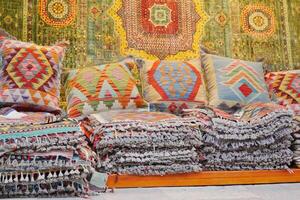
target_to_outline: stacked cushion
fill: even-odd
[[[217,109],[195,109],[187,110],[184,114],[185,118],[193,116],[198,118],[205,122],[205,126],[201,127],[203,134],[204,151],[206,160],[205,169],[210,170],[234,170],[267,169],[284,169],[288,167],[292,159],[293,154],[290,148],[292,140],[291,133],[293,132],[292,127],[292,113],[282,107],[275,104],[269,104],[255,103],[244,107],[233,114],[229,114]]]
[[[99,114],[89,116],[89,122],[87,121],[82,125],[87,132],[90,138],[97,153],[101,160],[98,164],[98,169],[112,173],[146,175],[160,175],[176,173],[193,172],[197,172],[201,170],[201,157],[198,155],[201,154],[201,133],[198,128],[199,124],[197,118],[189,118],[183,119],[167,113],[145,112],[131,112],[118,114],[105,121],[104,117]]]
[[[263,72],[262,63],[256,62],[252,62],[234,59],[213,55],[207,54],[203,54],[202,60],[205,70],[206,76],[208,93],[209,105],[219,108],[223,110],[227,110],[237,105],[243,106],[251,103],[260,102],[268,103],[270,100],[266,84],[264,80],[264,74]]]
[[[29,120],[27,123],[20,123],[13,126],[2,123],[0,130],[0,197],[14,197],[59,196],[79,196],[89,194],[89,185],[87,180],[91,175],[93,171],[93,166],[96,161],[96,157],[85,140],[85,136],[77,125],[68,121],[62,121],[49,124],[31,124]]]
[[[2,66],[0,70],[0,101],[2,105],[10,106],[10,105],[42,111],[55,112],[60,111],[59,104],[60,78],[60,73],[65,50],[65,47],[61,45],[47,46],[40,46],[32,43],[28,43],[1,37],[0,39],[0,43],[3,59]]]
[[[85,116],[89,114],[103,111],[114,110],[134,109],[143,107],[146,105],[140,93],[136,80],[129,71],[129,67],[136,67],[136,63],[131,59],[127,59],[121,62],[106,64],[74,70],[69,73],[66,83],[66,91],[69,117],[74,118]]]

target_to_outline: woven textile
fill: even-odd
[[[19,105],[45,111],[55,111],[60,110],[59,106],[60,90],[60,73],[62,66],[62,62],[64,54],[64,47],[58,46],[39,46],[32,43],[28,43],[2,38],[1,43],[1,49],[3,53],[3,66],[0,70],[0,100],[1,104],[15,105]]]
[[[264,75],[262,67],[262,63],[251,62],[239,60],[228,58],[207,54],[205,54],[202,59],[206,74],[209,102],[210,105],[222,108],[231,107],[237,104],[244,105],[251,103],[258,102],[270,102],[268,91],[266,85],[264,81]]]
[[[8,124],[0,126],[0,195],[2,197],[37,197],[58,196],[82,196],[90,193],[90,188],[88,178],[93,174],[93,166],[95,165],[97,157],[88,145],[83,134],[77,124],[68,121],[64,121],[48,124],[31,124],[30,126],[20,120],[19,124],[12,126]]]
[[[222,0],[206,1],[197,10],[197,4],[194,8],[189,6],[191,1],[182,0],[178,1],[172,0],[155,1],[144,0],[142,4],[148,5],[153,2],[170,2],[169,4],[176,2],[177,9],[172,8],[178,12],[170,12],[174,17],[177,13],[179,23],[178,30],[182,33],[192,28],[183,24],[192,24],[194,20],[186,20],[187,16],[197,12],[194,19],[200,15],[200,23],[204,23],[207,17],[203,16],[206,12],[210,19],[202,27],[201,44],[219,55],[254,61],[263,57],[270,66],[270,71],[279,71],[291,69],[300,69],[300,42],[299,38],[300,28],[298,21],[300,1],[275,0],[236,0],[226,1]],[[124,30],[125,25],[117,24],[116,20],[124,22],[123,18],[116,8],[117,1],[106,0],[0,0],[0,20],[1,26],[11,34],[24,41],[33,41],[38,44],[52,44],[63,39],[71,42],[64,60],[64,68],[79,68],[119,60],[122,52],[120,42],[124,36],[119,34],[119,26]],[[191,41],[191,37],[187,37],[173,34],[163,34],[157,31],[157,36],[153,36],[155,43],[151,44],[139,40],[146,40],[144,36],[139,38],[134,46],[141,45],[141,51],[147,50],[142,43],[147,44],[147,47],[156,45],[155,51],[171,52],[166,47],[174,49],[185,41]],[[132,8],[125,10],[127,19],[131,17],[138,20],[142,18],[138,9]],[[158,38],[164,37],[174,39],[165,45],[158,43]],[[158,13],[163,13],[159,19],[170,19],[162,17],[169,11],[156,6]],[[183,52],[184,57],[195,55],[195,51],[190,48],[191,52]],[[147,34],[144,30],[138,34],[154,35],[154,33]],[[174,27],[172,31],[177,29],[171,23],[169,27]],[[180,47],[186,47],[190,44],[186,43]],[[125,1],[131,4],[138,1]],[[199,39],[194,39],[194,43],[198,43]],[[144,19],[144,23],[152,23]],[[161,20],[160,24],[168,21]],[[181,16],[185,17],[185,21],[181,19]],[[197,37],[196,31],[193,38]],[[123,0],[117,0],[123,4]],[[199,48],[197,44],[193,48]],[[133,45],[132,41],[126,40]],[[192,0],[197,3],[201,1]],[[144,28],[140,26],[139,31]],[[163,27],[163,31],[168,29]],[[141,20],[138,24],[142,25]],[[147,18],[146,14],[143,19]]]
[[[109,122],[104,123],[97,120],[102,118],[100,113],[89,116],[88,120],[84,121],[81,125],[90,139],[98,155],[101,159],[98,164],[99,170],[103,170],[111,173],[145,175],[160,175],[177,173],[196,172],[201,171],[202,162],[201,151],[201,133],[198,129],[199,123],[196,118],[191,118],[181,119],[174,115],[167,113],[145,112],[130,112],[113,115]]]
[[[293,134],[294,140],[293,144],[292,149],[294,153],[294,155],[293,160],[295,165],[299,168],[300,168],[300,117],[298,116],[299,117],[295,117],[294,122],[294,127],[293,127],[294,129]]]
[[[151,103],[159,101],[186,101],[188,105],[189,101],[207,103],[205,80],[204,82],[203,70],[201,66],[200,60],[197,59],[184,62],[185,61],[145,61],[142,69],[141,76],[143,89],[144,99]]]
[[[121,54],[129,54],[149,59],[153,59],[157,58],[162,59],[184,59],[199,58],[199,41],[207,19],[206,13],[202,9],[202,1],[188,0],[171,1],[151,0],[116,0],[109,12],[115,22],[117,30],[121,38]]]
[[[196,108],[199,106],[203,105],[204,104],[200,102],[184,101],[156,101],[158,102],[149,103],[149,108],[151,112],[166,112],[171,113],[176,115],[180,115],[182,114],[184,109],[189,109]]]
[[[221,110],[204,107],[195,109],[185,110],[183,116],[186,117],[196,117],[201,121],[200,128],[203,134],[203,142],[204,146],[203,151],[206,161],[204,165],[204,169],[209,170],[243,170],[266,169],[287,169],[292,160],[293,154],[290,148],[293,139],[291,135],[293,131],[293,120],[292,113],[280,105],[269,103],[255,103],[244,107],[232,114],[227,113]]]
[[[66,91],[69,117],[73,118],[82,116],[101,111],[110,110],[133,109],[145,106],[145,103],[140,93],[136,84],[136,79],[131,74],[127,66],[137,65],[132,61],[125,60],[124,62],[113,63],[90,67],[71,71],[67,79],[66,86]]]
[[[295,113],[300,115],[300,70],[296,70],[298,71],[276,72],[272,72],[268,73],[265,77],[267,84],[268,85],[270,94],[271,94],[275,101],[282,105],[289,106],[293,111],[294,109]]]

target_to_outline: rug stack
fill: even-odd
[[[300,167],[300,116],[299,116],[294,119],[294,134],[293,132],[294,141],[292,147],[292,149],[294,153],[294,158],[293,156],[294,163],[299,169]]]
[[[192,172],[198,172],[202,170],[201,159],[201,152],[202,140],[201,133],[198,127],[200,122],[195,118],[190,118],[182,119],[174,115],[166,113],[144,112],[134,112],[132,113],[124,113],[116,115],[108,122],[103,123],[99,121],[99,116],[94,115],[90,117],[90,123],[93,127],[93,132],[90,137],[96,151],[101,160],[98,164],[98,168],[102,171],[106,171],[110,173],[144,175],[159,175]]]
[[[22,124],[9,125],[1,124],[0,129],[0,197],[4,198],[9,197],[36,197],[59,196],[81,196],[89,193],[89,184],[87,180],[92,173],[93,165],[95,162],[96,156],[88,146],[84,136],[77,125],[69,121],[63,121],[46,124],[26,124],[23,120]]]
[[[229,114],[216,109],[203,108],[188,110],[184,113],[184,117],[198,117],[206,122],[207,126],[201,127],[203,134],[203,139],[206,162],[204,166],[205,170],[243,170],[266,169],[286,169],[291,162],[293,154],[289,148],[293,139],[291,135],[292,131],[292,113],[280,106],[273,104],[253,104],[246,106],[233,114]]]

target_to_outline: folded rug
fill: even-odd
[[[27,121],[15,121],[14,125],[8,125],[7,121],[3,121],[0,127],[0,196],[4,198],[9,197],[30,197],[61,196],[81,196],[91,194],[89,181],[93,174],[95,165],[97,161],[97,156],[88,145],[85,135],[81,132],[80,128],[77,124],[70,121],[59,121],[47,124],[40,124],[32,118]],[[43,116],[42,112],[35,115]]]
[[[82,123],[83,128],[93,144],[93,146],[101,160],[98,165],[98,169],[112,173],[127,174],[150,175],[160,175],[174,173],[196,172],[201,170],[201,163],[203,159],[201,159],[202,134],[199,128],[200,121],[193,117],[184,119],[168,113],[146,112],[131,112],[127,113],[117,113],[112,117],[110,121],[101,122],[101,114],[95,114],[90,116],[86,123]]]
[[[203,134],[203,142],[204,146],[203,150],[206,161],[204,165],[204,169],[211,170],[226,170],[257,169],[275,169],[288,168],[293,156],[292,152],[290,149],[293,139],[291,135],[293,131],[293,113],[281,106],[268,103],[255,103],[244,107],[233,113],[227,113],[221,110],[203,107],[196,109],[185,110],[182,117],[191,117],[204,118],[212,123],[205,123],[209,125],[200,128]]]

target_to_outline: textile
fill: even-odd
[[[295,165],[299,168],[300,168],[300,137],[300,117],[298,116],[299,117],[295,117],[293,123],[293,135],[294,139],[292,147],[293,153],[294,151],[293,161]]]
[[[275,72],[271,72],[267,74],[266,74],[265,78],[269,89],[270,94],[273,98],[274,101],[282,105],[288,106],[293,110],[294,110],[296,114],[300,115],[300,70],[295,71]]]
[[[218,108],[227,107],[231,107],[237,104],[244,105],[257,102],[264,102],[266,103],[270,101],[266,84],[264,80],[264,75],[262,67],[262,63],[253,62],[245,61],[207,54],[202,56],[202,61],[205,69],[207,84],[209,103],[211,106],[220,107]]]
[[[171,1],[149,0],[116,0],[109,11],[110,14],[116,25],[116,29],[120,36],[120,48],[121,54],[128,54],[149,59],[177,59],[179,60],[195,58],[199,58],[199,42],[206,22],[208,18],[203,8],[202,1],[189,0]],[[137,13],[134,15],[131,13]]]
[[[40,124],[36,123],[29,125],[21,122],[13,126],[8,124],[0,126],[0,142],[1,146],[0,151],[0,196],[5,198],[10,197],[36,197],[59,196],[81,196],[90,194],[90,189],[89,180],[93,173],[97,157],[88,145],[84,135],[80,130],[77,124],[69,121],[63,121],[46,124]]]
[[[1,27],[22,41],[32,41],[38,44],[48,45],[64,39],[71,42],[66,52],[64,63],[64,68],[79,68],[96,65],[100,63],[111,62],[120,59],[121,55],[120,35],[114,20],[111,16],[111,9],[115,1],[107,0],[96,1],[76,0],[0,0],[0,19]],[[300,28],[298,21],[300,1],[282,0],[254,0],[235,0],[229,1],[216,0],[212,1],[203,1],[200,12],[200,17],[206,13],[210,17],[203,28],[200,44],[215,52],[219,55],[254,61],[260,58],[264,58],[270,71],[279,71],[293,69],[300,69],[300,42],[299,38]],[[178,44],[190,37],[176,39],[173,35],[173,40],[170,44]],[[128,15],[137,18],[138,12],[133,12]],[[186,7],[182,13],[188,13],[191,8]],[[190,56],[194,55],[194,51],[186,54]],[[59,9],[55,9],[55,5],[60,5]],[[264,35],[258,38],[256,33]],[[183,16],[178,12],[177,17]],[[140,50],[146,50],[143,46]],[[173,48],[168,44],[166,47]],[[41,12],[41,8],[46,9]],[[158,49],[163,49],[160,45]],[[198,43],[199,39],[194,41]],[[64,22],[59,24],[56,22]]]
[[[187,61],[169,61],[161,60],[153,61],[145,60],[141,70],[141,76],[143,91],[143,95],[146,101],[151,103],[159,101],[188,101],[186,102],[193,101],[205,103],[207,102],[205,81],[204,78],[204,73],[199,59]]]
[[[98,163],[98,169],[101,171],[106,171],[110,173],[144,175],[160,175],[176,173],[196,172],[201,171],[202,165],[201,148],[202,144],[201,133],[198,127],[198,120],[195,118],[189,118],[183,119],[169,113],[145,112],[116,113],[109,121],[104,123],[97,120],[99,113],[88,116],[88,120],[82,122],[81,125],[90,139],[100,159]]]
[[[196,108],[199,106],[204,105],[204,103],[193,101],[156,101],[158,102],[149,103],[149,110],[152,112],[164,112],[171,113],[176,115],[180,115],[182,114],[184,109],[189,109]]]
[[[106,64],[74,70],[69,73],[66,83],[66,93],[68,106],[67,107],[69,117],[74,118],[82,117],[89,114],[101,111],[112,110],[133,109],[143,107],[146,105],[140,93],[136,83],[136,79],[132,75],[127,66],[136,65],[134,61],[125,60],[127,61],[108,64]]]
[[[203,170],[243,170],[266,169],[287,169],[292,160],[293,153],[290,149],[293,139],[291,135],[293,131],[293,117],[292,113],[283,107],[272,103],[255,103],[244,107],[232,114],[216,109],[205,107],[194,109],[184,110],[183,117],[196,117],[201,120],[200,127],[203,134],[203,153],[206,160],[203,165]]]
[[[60,85],[60,75],[65,48],[57,45],[51,46],[40,46],[32,43],[28,43],[4,38],[1,38],[0,44],[3,57],[3,65],[0,70],[0,101],[2,105],[18,105],[40,110],[41,111],[59,111]]]

